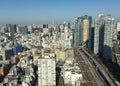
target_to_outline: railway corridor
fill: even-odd
[[[90,63],[84,54],[85,53],[80,52],[80,50],[78,49],[74,49],[75,57],[76,62],[78,63],[80,68],[81,68],[81,71],[83,75],[83,81],[82,82],[84,86],[105,86],[105,83],[104,82],[100,77],[96,71],[95,68],[94,69],[91,63]]]

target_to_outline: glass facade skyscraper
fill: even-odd
[[[90,36],[89,30],[91,27],[91,25],[92,17],[90,16],[85,15],[85,16],[78,17],[74,18],[72,26],[73,34],[73,46],[76,47],[80,45],[84,42],[87,42],[89,40],[89,36]]]
[[[75,47],[79,46],[82,42],[82,33],[83,35],[82,30],[82,19],[79,17],[75,18],[74,17],[73,26],[72,24],[73,36],[73,46]]]

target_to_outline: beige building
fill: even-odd
[[[43,32],[44,34],[48,34],[49,32],[49,28],[43,28]]]
[[[85,43],[88,39],[89,35],[89,20],[88,19],[84,19],[83,22],[83,40]]]
[[[70,57],[74,57],[74,50],[72,49],[67,49],[66,52],[67,56]]]
[[[65,59],[66,59],[68,55],[67,55],[66,51],[57,49],[55,51],[56,61],[65,61]]]

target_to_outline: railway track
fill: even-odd
[[[81,69],[83,76],[83,80],[84,86],[105,86],[103,82],[104,81],[100,81],[102,80],[98,78],[100,77],[96,74],[96,72],[93,67],[92,65],[87,59],[84,54],[80,53],[79,49],[75,49],[75,53],[74,51],[75,55],[75,59],[76,61],[79,65],[79,66]]]
[[[80,49],[86,56],[89,60],[90,62],[91,60],[91,62],[95,68],[96,70],[97,68],[97,73],[99,73],[99,74],[107,85],[108,86],[120,86],[118,85],[114,82],[114,81],[109,75],[109,73],[105,71],[104,67],[100,65],[102,64],[98,63],[100,62],[98,61],[91,55],[83,48],[81,47]]]

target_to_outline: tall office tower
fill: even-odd
[[[45,24],[43,24],[43,28],[47,28],[47,25]]]
[[[89,40],[89,34],[90,36],[89,30],[91,27],[92,17],[90,16],[84,15],[86,16],[83,16],[75,18],[74,19],[72,27],[71,27],[73,31],[73,44],[74,46],[78,46],[82,44],[84,42],[85,42]]]
[[[73,23],[71,27],[73,31],[73,46],[75,47],[79,46],[82,42],[82,33],[83,35],[82,30],[81,25],[82,27],[81,23],[82,25],[82,19],[79,17],[76,18],[74,18]]]
[[[83,42],[85,42],[89,40],[89,34],[90,36],[89,31],[90,30],[92,21],[92,17],[90,16],[85,15],[84,17],[83,15]]]
[[[83,22],[83,40],[85,43],[88,39],[89,27],[89,21],[86,19],[84,19]]]
[[[56,72],[55,68],[56,70],[55,65],[56,65],[55,62],[55,58],[53,58],[49,56],[44,56],[44,58],[40,58],[38,61],[38,86],[56,86],[56,73],[55,70]]]
[[[7,29],[8,33],[9,32],[10,39],[13,40],[14,40],[14,35],[17,31],[17,25],[8,24],[6,25]]]
[[[14,35],[15,32],[16,34],[17,30],[17,25],[14,25],[8,24],[6,25],[8,30],[11,34],[12,35]]]
[[[92,43],[92,37],[91,39],[92,35],[92,34],[90,30],[91,30],[92,21],[92,17],[87,15],[81,17],[83,17],[83,44],[84,42],[86,46],[90,51],[92,46],[91,41]]]
[[[119,32],[120,30],[120,22],[118,22],[117,25],[117,32]]]
[[[95,26],[94,33],[94,46],[93,49],[94,47],[93,51],[94,49],[94,54],[98,54],[99,52],[99,26],[100,28],[99,22],[95,22],[94,28]]]
[[[113,43],[112,38],[113,40],[112,35],[113,37],[114,23],[114,18],[110,15],[101,14],[101,16],[100,14],[98,20],[95,21],[95,25],[94,40],[94,53],[97,54],[97,53],[106,59],[112,59],[112,51]]]

